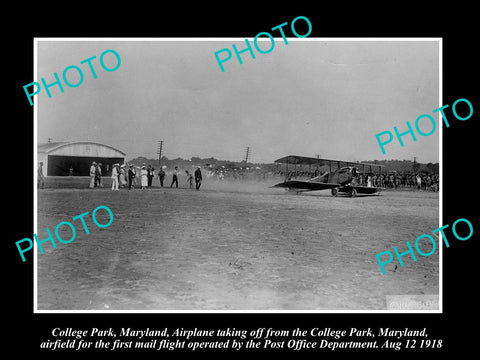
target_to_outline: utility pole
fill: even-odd
[[[247,147],[246,150],[245,162],[245,166],[243,167],[242,168],[241,174],[242,178],[243,180],[244,178],[244,173],[246,169],[248,161],[248,160],[250,153],[250,147]]]
[[[248,162],[248,158],[250,153],[250,147],[247,147],[246,150],[245,166],[246,167]]]
[[[162,140],[160,141],[159,142],[158,148],[159,158],[159,165],[160,169],[162,167],[161,163],[161,159],[163,146],[163,140]]]

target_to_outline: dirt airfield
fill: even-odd
[[[396,259],[386,266],[386,275],[382,274],[375,257],[377,253],[397,247],[406,252],[406,239],[413,243],[417,237],[439,227],[439,194],[433,192],[400,190],[383,192],[378,195],[350,198],[346,196],[331,197],[329,190],[298,195],[287,194],[283,189],[268,188],[276,182],[231,182],[206,179],[200,191],[188,189],[184,179],[180,178],[180,189],[160,188],[155,178],[153,188],[110,191],[110,179],[105,179],[104,189],[87,189],[89,178],[53,178],[47,180],[46,188],[38,191],[38,240],[47,238],[45,228],[53,229],[62,221],[73,222],[77,232],[75,240],[68,244],[57,243],[57,249],[52,249],[51,243],[44,243],[45,253],[37,255],[37,310],[218,310],[222,311],[237,310],[386,310],[386,295],[439,295],[439,250],[429,257],[418,256],[415,263],[409,255],[403,257],[405,266],[401,267]],[[91,217],[92,210],[101,205],[109,206],[114,216],[112,224],[104,230],[96,226]],[[71,218],[88,211],[85,219],[90,235],[85,234],[81,222]],[[97,217],[100,223],[108,222],[108,214],[98,210]],[[67,240],[71,237],[71,230],[64,226],[59,233]],[[431,245],[425,244],[421,247],[426,254],[431,250]]]

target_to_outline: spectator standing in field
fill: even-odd
[[[432,190],[431,187],[432,184],[431,179],[429,175],[428,175],[424,178],[425,184],[425,189],[428,190]]]
[[[132,168],[133,174],[133,178],[132,185],[134,188],[137,184],[137,171],[138,167],[137,169],[134,165]]]
[[[111,173],[112,181],[112,190],[117,191],[119,190],[119,175],[118,168],[119,164],[114,164],[112,168],[112,175]]]
[[[394,180],[394,175],[392,174],[390,174],[389,179],[389,183],[391,188],[394,188],[394,183],[395,185]]]
[[[102,163],[100,163],[98,164],[99,174],[99,185],[102,189],[103,187],[103,180],[102,167]]]
[[[73,168],[74,167],[70,166],[69,171],[69,176],[73,176]]]
[[[128,189],[131,190],[133,183],[134,183],[135,173],[132,165],[130,165],[128,171],[128,181],[129,185]]]
[[[417,189],[420,190],[421,190],[421,186],[422,182],[421,178],[419,174],[417,174],[416,179],[417,185]]]
[[[37,188],[43,189],[44,187],[44,183],[43,166],[43,162],[40,162],[39,167],[38,165],[37,176]]]
[[[194,174],[195,180],[195,184],[196,190],[199,190],[201,185],[202,179],[202,175],[200,167],[199,167],[195,170]]]
[[[165,175],[165,171],[161,168],[158,173],[159,180],[160,182],[160,186],[163,187]]]
[[[189,188],[192,189],[193,189],[193,182],[194,180],[193,175],[188,172],[188,170],[185,170],[185,171],[187,175],[187,183],[189,184]]]
[[[119,179],[120,187],[122,188],[126,185],[127,181],[126,180],[125,166],[123,163],[120,167],[119,174]]]
[[[96,165],[97,165],[95,161],[93,161],[91,166],[90,169],[90,178],[91,176],[90,186],[88,187],[93,188],[96,186],[95,176],[96,172]]]
[[[154,168],[150,165],[148,165],[147,169],[148,175],[147,173],[148,179],[148,187],[150,187],[152,186],[152,182],[154,175]]]
[[[145,166],[142,166],[140,171],[141,185],[141,189],[145,189],[148,185],[148,172]]]
[[[173,172],[173,175],[172,182],[170,187],[172,188],[174,183],[176,184],[176,188],[178,188],[178,168],[176,165]]]
[[[99,187],[103,188],[102,177],[102,170],[101,168],[102,164],[100,163],[98,163],[95,170],[95,182],[97,187]]]

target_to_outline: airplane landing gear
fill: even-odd
[[[331,194],[334,198],[335,197],[338,195],[338,188],[332,188],[331,190]]]
[[[357,196],[357,192],[355,188],[352,188],[350,191],[350,195],[351,197],[355,197]]]

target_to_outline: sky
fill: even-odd
[[[239,161],[245,158],[246,148],[250,147],[249,162],[268,162],[290,154],[349,161],[401,159],[426,163],[439,161],[439,114],[432,114],[433,110],[444,104],[439,104],[439,43],[434,39],[423,41],[338,41],[316,38],[288,38],[288,45],[279,37],[271,53],[261,54],[253,47],[255,59],[247,52],[241,54],[243,65],[238,62],[232,48],[233,43],[240,49],[245,49],[245,38],[192,40],[168,39],[105,40],[37,39],[37,71],[35,81],[45,78],[47,84],[54,82],[54,71],[61,77],[65,68],[74,64],[82,69],[84,80],[78,87],[68,87],[63,83],[64,93],[56,86],[49,88],[53,97],[49,98],[44,89],[34,98],[37,114],[37,142],[58,141],[96,141],[115,147],[127,154],[127,160],[140,156],[157,159],[158,142],[163,141],[163,154],[169,158],[213,157],[226,160]],[[415,143],[409,134],[403,137],[405,146],[401,147],[396,139],[385,146],[386,154],[382,153],[374,135],[397,126],[400,132],[407,131],[406,120],[414,127],[416,117],[428,113],[436,119],[437,129],[430,137],[418,136]],[[107,72],[100,65],[99,56],[108,49],[116,51],[122,60],[118,70]],[[226,71],[222,73],[213,53],[225,48],[231,49],[232,58],[223,64]],[[114,68],[117,60],[110,52],[104,56],[106,67]],[[88,66],[80,61],[96,56],[91,62],[97,75],[95,80]],[[76,70],[69,70],[67,78],[72,83],[79,82]],[[427,134],[432,126],[424,118],[418,126]],[[264,50],[270,47],[270,39],[258,44]]]

